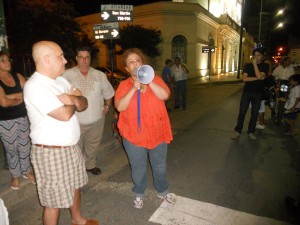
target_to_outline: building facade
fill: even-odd
[[[180,57],[183,63],[187,64],[190,70],[189,78],[226,73],[229,72],[237,71],[238,65],[240,40],[240,5],[238,0],[219,0],[179,1],[173,0],[173,2],[157,2],[134,7],[134,15],[133,20],[130,24],[137,25],[141,25],[147,28],[154,28],[161,31],[163,42],[160,47],[162,51],[162,55],[151,60],[151,64],[159,75],[163,67],[165,59],[169,58],[173,60],[176,56]],[[90,38],[94,38],[93,29],[93,25],[103,23],[99,13],[77,18],[83,29],[89,34]],[[96,65],[109,66],[111,58],[109,49],[99,41],[96,41],[100,51],[95,63]],[[242,64],[249,61],[249,52],[252,52],[254,45],[252,37],[246,34],[243,37],[243,43]],[[124,65],[120,56],[114,56],[114,63],[118,69],[123,69]],[[209,46],[214,51],[210,53],[202,51]],[[121,28],[129,23],[118,23]]]

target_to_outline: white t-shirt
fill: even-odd
[[[285,104],[285,108],[288,109],[292,108],[293,107],[296,100],[296,98],[300,98],[300,85],[298,85],[293,87],[292,87],[289,94],[288,98]],[[296,107],[296,108],[300,108],[300,102],[299,102]]]
[[[177,81],[187,80],[187,74],[185,70],[183,69],[182,65],[179,65],[179,68],[175,63],[171,68],[171,74],[174,79],[177,83]]]
[[[71,85],[66,79],[59,77],[55,80],[36,72],[35,72],[25,84],[24,89],[24,100],[30,122],[30,136],[33,144],[38,144],[62,146],[69,146],[74,145],[78,142],[80,135],[80,130],[79,123],[75,114],[71,118],[69,121],[61,121],[47,115],[47,114],[60,107],[64,104],[59,100],[57,96],[70,91]]]
[[[295,71],[293,67],[292,66],[288,66],[285,68],[281,67],[283,66],[278,66],[278,68],[277,66],[273,72],[273,74],[276,78],[277,77],[282,80],[288,80],[290,76],[295,74]]]

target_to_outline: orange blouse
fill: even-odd
[[[118,124],[120,135],[124,137],[134,145],[141,146],[146,148],[151,149],[164,142],[169,144],[171,140],[173,140],[171,129],[170,122],[164,101],[157,98],[150,87],[148,85],[145,93],[140,92],[140,131],[138,128],[138,118],[137,99],[138,91],[135,92],[128,107],[125,111],[120,112]],[[132,88],[133,84],[131,77],[121,82],[115,94],[115,102],[125,95]],[[163,80],[159,76],[154,76],[153,82],[165,88],[170,93],[169,89]]]

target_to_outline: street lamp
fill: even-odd
[[[258,39],[260,43],[261,37],[261,27],[262,13],[263,4],[263,0],[261,0],[260,16],[259,25],[259,36]]]
[[[271,14],[267,12],[263,12],[263,0],[261,0],[261,4],[259,16],[260,16],[259,19],[259,31],[258,40],[261,44],[261,35],[262,21],[262,17],[263,15],[268,16]]]
[[[244,27],[244,12],[245,0],[242,0],[241,5],[241,19],[240,32],[239,49],[239,53],[238,66],[237,79],[241,78],[240,77],[241,63],[242,47],[243,32],[244,30],[243,25]]]

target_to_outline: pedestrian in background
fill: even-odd
[[[290,64],[291,64],[291,58],[286,56],[282,58],[281,65],[275,68],[273,72],[273,76],[281,80],[288,80],[290,76],[295,74],[295,70],[294,69]]]
[[[116,91],[115,102],[116,109],[120,112],[118,125],[121,136],[122,136],[123,144],[129,160],[131,168],[131,173],[134,185],[132,189],[135,195],[133,203],[135,208],[143,208],[143,200],[147,186],[147,170],[148,156],[151,165],[154,183],[154,187],[158,194],[158,197],[171,204],[175,203],[174,195],[169,193],[169,185],[167,179],[167,166],[166,162],[167,154],[167,146],[173,138],[169,118],[164,101],[169,99],[170,91],[166,84],[161,77],[155,75],[152,81],[148,85],[141,84],[134,73],[134,69],[145,64],[145,56],[140,49],[133,48],[125,51],[123,55],[126,70],[130,73],[132,79],[122,81]]]
[[[31,182],[35,184],[35,177],[31,171],[30,156],[31,143],[29,135],[29,123],[23,97],[23,89],[25,82],[25,78],[20,74],[11,72],[12,69],[11,64],[11,60],[8,54],[0,50],[0,135],[3,145],[10,173],[12,177],[10,184],[10,187],[14,190],[20,190],[20,182],[19,177],[23,176]]]
[[[290,89],[288,97],[284,107],[285,111],[283,115],[283,121],[287,124],[289,128],[288,132],[284,133],[286,134],[284,135],[293,136],[297,133],[298,129],[296,126],[297,110],[299,110],[300,108],[300,74],[295,74],[289,77],[290,86]]]
[[[234,129],[235,131],[231,138],[235,139],[239,137],[242,131],[246,114],[248,110],[250,103],[251,105],[251,115],[250,120],[248,125],[248,129],[247,133],[249,134],[249,139],[255,140],[256,138],[255,133],[255,129],[259,110],[261,103],[264,85],[264,81],[265,77],[268,73],[269,65],[263,62],[262,63],[264,52],[263,48],[255,48],[252,53],[251,63],[245,65],[242,74],[242,78],[245,83],[240,103],[239,113],[237,121],[237,124]]]
[[[181,63],[181,59],[178,57],[176,57],[175,60],[175,64],[171,66],[171,73],[174,80],[174,88],[175,102],[174,109],[179,109],[181,105],[184,111],[186,109],[187,99],[187,76],[189,72],[189,71],[186,65]]]
[[[74,111],[82,111],[86,109],[88,105],[87,100],[78,89],[73,88],[69,82],[61,76],[65,69],[65,65],[67,62],[59,45],[53,42],[47,41],[41,41],[33,44],[32,54],[36,67],[36,71],[25,84],[24,91],[24,98],[31,126],[30,136],[32,141],[32,148],[31,157],[36,176],[38,194],[41,205],[44,207],[43,220],[43,225],[57,225],[59,220],[60,208],[69,208],[71,215],[72,225],[99,225],[98,221],[82,217],[80,210],[80,188],[87,183],[88,179],[81,150],[77,144],[80,136],[80,129],[78,120]]]
[[[63,75],[73,86],[80,89],[85,97],[88,99],[89,107],[83,112],[76,112],[80,125],[81,134],[80,136],[79,145],[82,150],[85,159],[87,171],[95,175],[100,175],[101,171],[99,167],[96,167],[97,151],[99,151],[105,123],[105,116],[108,112],[112,104],[112,99],[114,95],[114,90],[104,73],[91,67],[91,49],[87,46],[81,46],[76,49],[77,57],[76,55],[77,66],[74,67],[65,71]]]
[[[169,88],[170,90],[171,91],[172,91],[173,87],[172,89],[173,84],[172,80],[171,71],[170,66],[171,68],[172,63],[171,59],[166,59],[164,69],[163,67],[162,74],[162,78]],[[166,100],[165,102],[167,109],[167,111],[171,111],[171,110],[168,106],[168,104],[169,100]],[[170,95],[171,95],[171,93],[170,91]]]
[[[272,75],[272,62],[270,58],[268,56],[267,52],[265,48],[262,48],[264,52],[263,58],[263,62],[268,64],[269,68],[265,78],[264,81],[264,88],[263,93],[267,93],[269,92],[269,88],[274,85],[274,78]],[[256,125],[256,129],[264,129],[265,127],[265,122],[264,118],[265,114],[265,105],[267,100],[270,100],[266,98],[268,97],[263,94],[263,95],[260,108],[259,111],[258,119]]]

